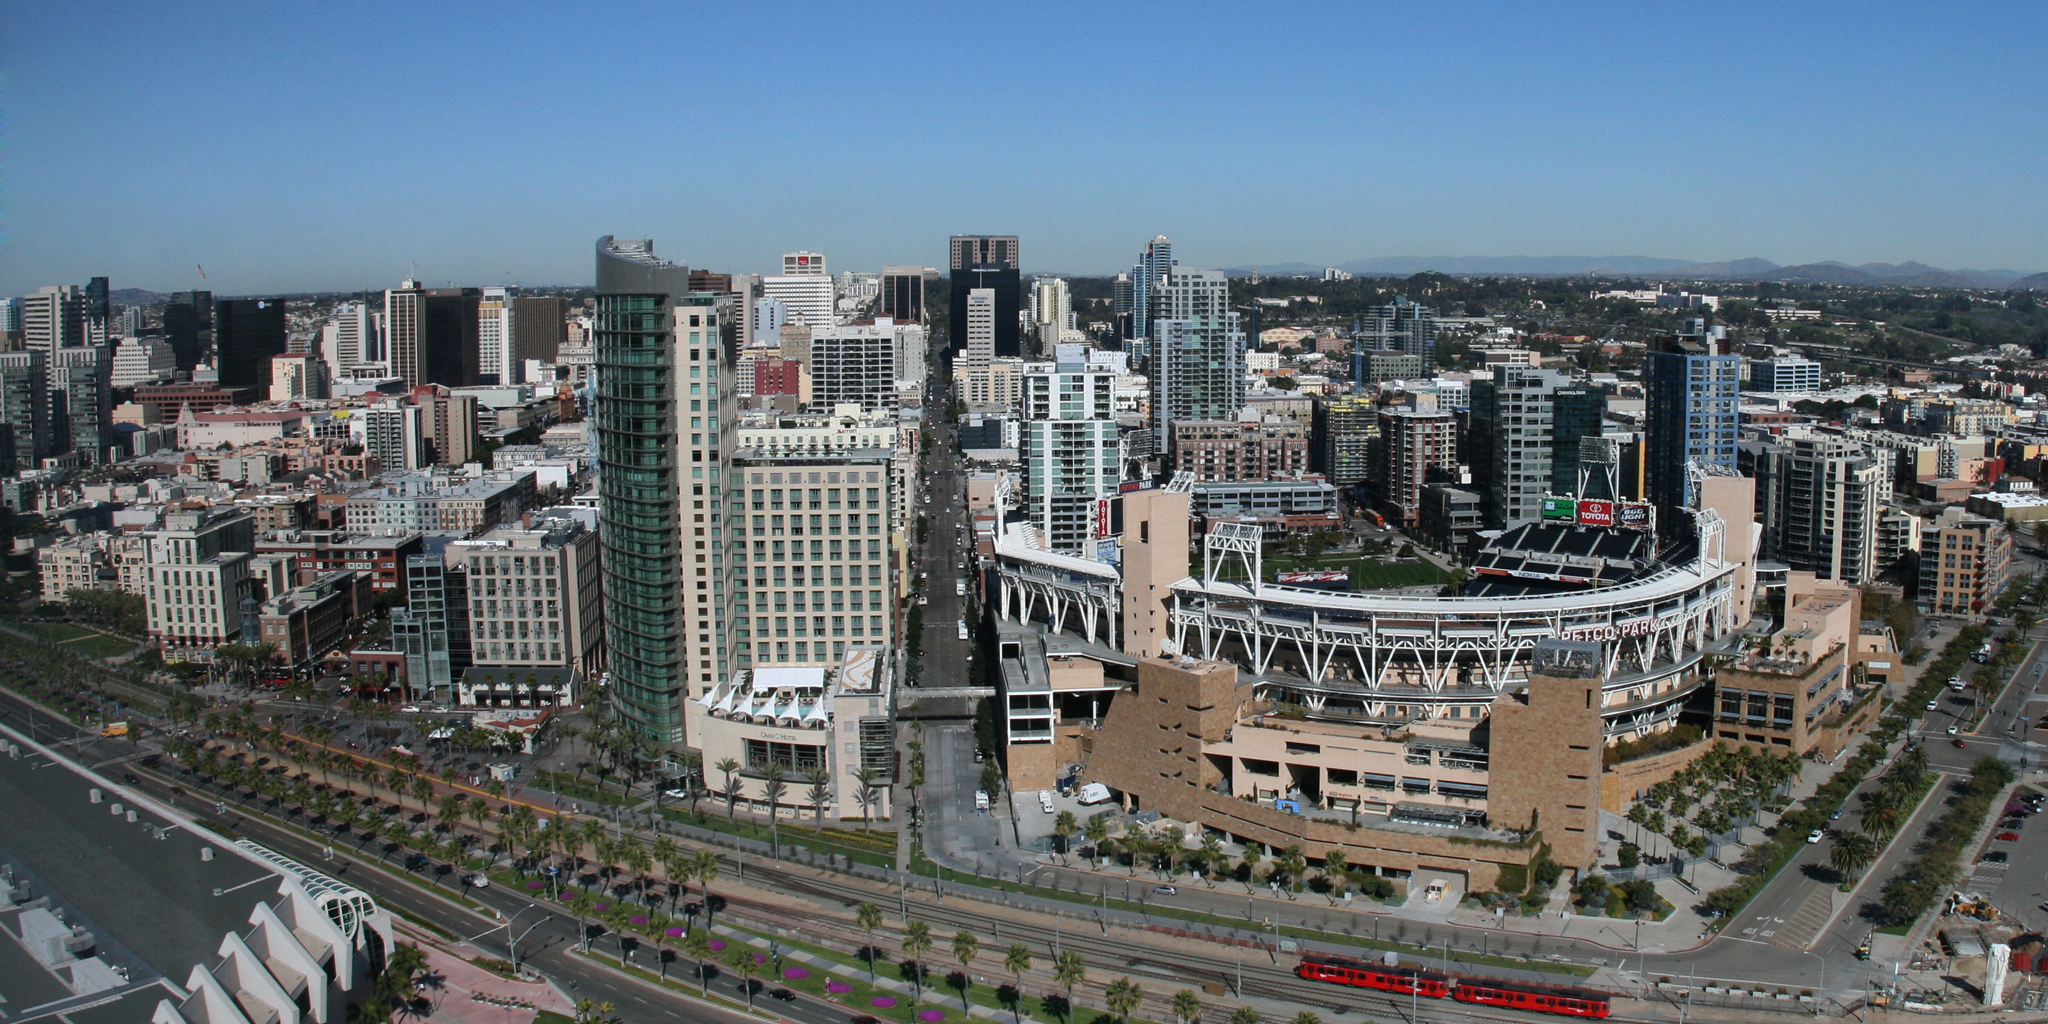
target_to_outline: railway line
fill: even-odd
[[[1081,910],[1052,910],[1010,903],[1023,917],[993,917],[985,911],[992,894],[956,891],[950,899],[919,896],[908,912],[938,929],[975,931],[985,942],[976,971],[1000,980],[1002,953],[1012,941],[1031,947],[1038,977],[1027,983],[1047,992],[1060,990],[1048,977],[1054,950],[1078,951],[1094,977],[1075,990],[1076,1005],[1103,1006],[1103,987],[1116,976],[1161,982],[1145,994],[1141,1016],[1170,1021],[1172,993],[1186,987],[1202,993],[1206,1020],[1226,1020],[1239,1004],[1219,998],[1210,987],[1218,985],[1238,996],[1296,1005],[1338,1019],[1352,1015],[1411,1024],[1452,1024],[1466,1020],[1513,1024],[1552,1019],[1540,1013],[1491,1009],[1435,1000],[1414,1001],[1402,995],[1324,985],[1298,978],[1288,955],[1258,932],[1182,922],[1179,928],[1109,919]],[[892,950],[901,929],[880,931],[871,939],[845,918],[804,913],[782,902],[716,892],[727,904],[725,916],[829,947],[858,950],[869,943]],[[849,908],[865,901],[885,907],[906,899],[873,882],[748,860],[744,873],[753,882],[830,907]],[[25,726],[33,719],[41,730],[72,729],[86,744],[98,738],[10,693],[12,700],[0,701],[0,719]],[[1120,931],[1193,939],[1233,948],[1237,955],[1159,948]],[[706,844],[733,868],[739,866],[731,851]],[[139,751],[131,756],[87,759],[111,765],[143,756]],[[1619,1007],[1635,1008],[1628,993],[1612,992]],[[1650,1021],[1658,1018],[1617,1012],[1612,1019]],[[1429,958],[1404,957],[1404,962],[1430,969]],[[942,944],[933,959],[947,962]],[[1468,969],[1476,975],[1490,972],[1481,967]],[[1056,912],[1056,924],[1043,920]]]

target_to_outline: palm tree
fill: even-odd
[[[700,978],[700,994],[708,996],[708,964],[713,952],[710,946],[709,930],[693,931],[684,937],[681,946],[683,952],[697,962],[697,967]]]
[[[1071,948],[1062,951],[1055,960],[1054,973],[1054,981],[1065,988],[1067,1000],[1067,1021],[1072,1022],[1075,1008],[1073,1000],[1074,987],[1086,981],[1086,970],[1079,953]]]
[[[1078,824],[1074,812],[1070,810],[1062,810],[1057,814],[1053,827],[1054,835],[1059,839],[1062,861],[1065,862],[1065,856],[1070,839],[1078,830]]]
[[[708,849],[698,849],[691,858],[690,874],[696,878],[702,891],[705,916],[708,928],[711,920],[713,904],[710,883],[719,876],[719,864],[716,854]]]
[[[629,842],[625,845],[622,855],[622,859],[626,868],[634,873],[640,897],[639,902],[644,905],[646,901],[646,889],[647,877],[653,866],[653,858],[648,849],[636,843]]]
[[[822,828],[822,814],[825,803],[830,794],[831,775],[824,767],[820,766],[803,773],[803,778],[807,785],[806,795],[813,806],[814,816],[814,827]]]
[[[1083,828],[1083,833],[1091,845],[1095,848],[1098,861],[1105,856],[1103,846],[1108,838],[1108,829],[1106,824],[1098,818],[1091,818]]]
[[[1864,831],[1880,839],[1888,841],[1897,831],[1902,823],[1900,809],[1895,803],[1888,801],[1872,800],[1865,809],[1861,818],[1861,824]]]
[[[1032,958],[1029,948],[1021,943],[1014,943],[1007,949],[1003,966],[1012,973],[1016,980],[1016,987],[1021,993],[1022,985],[1022,975],[1032,967]],[[1021,1024],[1020,1000],[1012,1002],[1013,1016],[1017,1024]]]
[[[723,783],[721,793],[727,805],[728,821],[733,820],[736,802],[741,792],[741,783],[737,774],[742,767],[740,762],[733,758],[727,757],[717,762],[714,767],[723,774]]]
[[[916,987],[918,1001],[922,1001],[922,990],[921,985],[924,972],[924,968],[920,958],[932,948],[932,940],[929,925],[921,920],[911,920],[906,923],[901,947],[906,956],[910,958],[913,980]]]
[[[787,788],[787,771],[780,763],[770,763],[763,772],[763,796],[770,806],[771,841],[776,861],[780,861],[779,830],[779,802]]]
[[[863,766],[853,772],[856,783],[855,799],[862,809],[863,823],[863,831],[871,830],[874,806],[879,801],[880,791],[876,783],[880,773],[874,768]]]
[[[1929,758],[1924,746],[1916,746],[1903,752],[1895,763],[1899,767],[1917,774],[1925,771],[1929,764]]]
[[[1199,1024],[1203,1011],[1203,1005],[1199,997],[1193,990],[1183,989],[1176,992],[1172,998],[1171,1009],[1177,1024]]]
[[[603,913],[601,920],[613,933],[619,948],[621,964],[625,963],[626,952],[624,948],[624,939],[630,924],[630,912],[624,905],[615,903]]]
[[[1312,1012],[1308,1011],[1302,1011],[1294,1018],[1292,1024],[1322,1024],[1319,1016]]]
[[[728,963],[740,977],[742,987],[745,992],[748,1009],[751,1014],[753,1004],[753,979],[759,974],[761,965],[755,959],[756,955],[750,947],[739,944],[728,958]]]
[[[1127,978],[1120,978],[1108,985],[1105,994],[1105,1005],[1121,1024],[1127,1021],[1131,1012],[1137,1008],[1142,1000],[1142,987]]]
[[[1845,832],[1836,839],[1830,851],[1830,864],[1847,879],[1860,873],[1875,857],[1879,847],[1874,840],[1860,832]]]
[[[866,958],[870,968],[870,980],[872,985],[875,979],[873,933],[882,924],[883,916],[881,910],[874,903],[862,902],[856,908],[856,923],[863,931],[866,937]]]
[[[968,993],[972,985],[971,964],[979,955],[979,940],[972,932],[962,931],[955,934],[951,944],[954,956],[963,966],[963,983],[961,993],[963,1001],[963,1014],[969,1014]]]
[[[1243,1006],[1232,1014],[1229,1024],[1260,1024],[1260,1015],[1253,1007]]]

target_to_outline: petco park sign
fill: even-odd
[[[1561,639],[1583,641],[1611,641],[1625,638],[1640,637],[1677,626],[1686,619],[1684,613],[1656,618],[1647,618],[1628,620],[1616,623],[1578,627],[1564,630],[1560,634]]]

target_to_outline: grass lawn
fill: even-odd
[[[1264,563],[1268,572],[1350,570],[1352,590],[1372,590],[1442,584],[1448,581],[1447,575],[1435,564],[1421,559],[1403,562],[1347,554],[1343,555],[1327,555],[1315,558],[1268,557]]]
[[[100,633],[89,633],[74,640],[65,641],[64,645],[87,655],[103,659],[125,655],[134,649],[135,645],[126,640]]]
[[[796,847],[822,854],[829,854],[883,868],[895,868],[895,833],[887,831],[862,832],[851,829],[829,827],[821,829],[810,826],[785,823],[780,827],[780,841],[786,847]],[[687,809],[663,805],[659,810],[668,820],[717,832],[767,842],[772,838],[771,828],[752,821],[739,819],[728,820],[721,814],[705,810],[693,816]]]
[[[80,627],[65,623],[37,622],[23,622],[16,625],[19,629],[48,641],[60,643],[78,639],[101,635]]]
[[[536,772],[530,787],[586,802],[591,802],[612,805],[621,805],[628,802],[624,796],[608,787],[600,792],[593,783],[580,780],[572,773],[540,771]]]

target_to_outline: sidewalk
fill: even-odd
[[[457,1024],[520,1024],[534,1020],[541,1009],[574,1016],[574,1003],[548,982],[514,981],[472,963],[470,959],[486,957],[485,953],[465,944],[451,944],[402,920],[395,922],[399,937],[417,946],[427,959],[427,983],[422,986],[433,1007],[424,1020]]]

